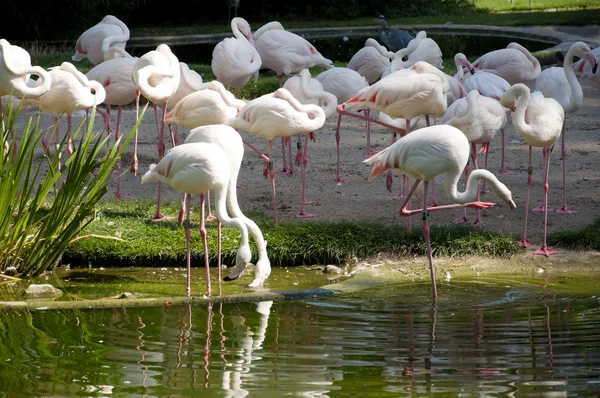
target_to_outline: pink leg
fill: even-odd
[[[130,168],[130,172],[135,176],[137,175],[138,165],[137,146],[138,148],[138,128],[136,127],[134,139],[134,153],[131,162]],[[139,119],[139,104],[140,94],[141,94],[139,90],[136,90],[136,124]]]
[[[476,150],[476,144],[472,144],[472,149],[471,154],[474,164],[474,168],[475,170],[479,169],[478,162],[478,156]],[[477,209],[477,216],[476,220],[474,224],[475,227],[482,228],[484,227],[484,222],[483,224],[481,213],[481,209]],[[481,192],[478,188],[476,200],[479,201]],[[477,183],[479,184],[478,185],[482,182],[481,181]]]
[[[541,205],[535,208],[531,209],[532,212],[542,212],[553,211],[553,209],[547,206],[547,199],[548,198],[544,197]],[[549,153],[547,151],[543,150],[543,160],[545,164],[546,158],[546,157]]]
[[[431,181],[432,199],[432,203],[427,206],[429,207],[436,207],[439,205],[436,198],[436,189],[435,180],[432,179]]]
[[[289,170],[287,168],[286,146],[286,141],[287,137],[281,137],[282,153],[282,168],[278,172],[286,174],[291,175]]]
[[[207,214],[206,221],[212,221],[218,218],[214,216],[213,216],[211,211],[210,200],[210,191],[207,191],[206,194],[206,201],[208,206],[208,210]]]
[[[217,264],[218,270],[217,268],[218,288],[218,295],[221,295],[222,293],[221,281],[222,277],[221,273],[222,273],[221,269],[222,263],[221,255],[222,245],[222,225],[219,219],[217,217],[217,222],[218,244],[218,259]]]
[[[166,104],[164,104],[163,109],[161,123],[159,124],[158,118],[157,105],[153,104],[155,112],[156,123],[158,134],[158,160],[163,159],[165,147],[164,142],[164,119],[166,112]],[[161,200],[161,184],[159,181],[158,185],[157,200],[157,207],[155,215],[152,218],[153,221],[161,221],[166,219],[167,217],[162,214],[160,210]]]
[[[566,117],[564,122],[563,122],[561,151],[562,155],[562,162],[563,184],[563,203],[561,207],[556,212],[560,214],[576,214],[578,211],[567,208],[566,195],[566,146],[565,139],[566,129],[565,127]]]
[[[527,247],[531,245],[527,238],[527,226],[529,209],[528,207],[529,205],[530,189],[532,181],[532,148],[533,147],[529,146],[529,154],[528,171],[527,188],[526,201],[525,210],[525,214],[524,231],[523,236],[519,243],[520,247],[521,246]]]
[[[201,194],[200,197],[200,234],[202,238],[203,244],[204,256],[206,276],[206,294],[210,296],[211,292],[210,268],[209,262],[208,251],[207,238],[207,234],[205,226],[205,217],[204,213],[205,199],[204,194]]]
[[[186,295],[189,296],[191,295],[191,284],[190,286],[191,278],[191,245],[190,241],[191,237],[190,224],[190,208],[189,203],[190,195],[184,194],[184,203],[186,203],[186,219],[184,229],[185,227],[186,249],[187,273]]]
[[[367,158],[371,156],[377,152],[373,151],[371,147],[370,132],[371,134],[370,125],[370,121],[367,119],[370,119],[370,109],[365,109],[365,116],[367,117],[366,124],[366,137],[367,141],[366,156]]]
[[[514,174],[515,172],[505,168],[505,135],[504,126],[501,130],[501,139],[502,137],[501,144],[502,145],[501,152],[501,167],[500,172],[503,174]]]
[[[309,133],[305,133],[304,147],[304,152],[301,163],[302,185],[302,191],[301,206],[300,211],[297,215],[297,217],[303,218],[316,216],[316,214],[306,213],[304,211],[304,205],[307,203],[311,203],[311,201],[308,201],[306,197],[306,183],[307,163],[308,159],[307,158],[308,143]]]
[[[490,149],[491,142],[489,142],[481,145],[480,153],[486,152],[485,153],[485,159],[484,168],[487,169],[488,167],[488,157]],[[490,192],[490,190],[486,189],[486,182],[487,181],[483,180],[482,187],[480,193],[483,194]]]
[[[432,252],[430,240],[430,229],[428,224],[427,199],[428,183],[426,180],[424,183],[424,205],[423,209],[422,216],[421,228],[425,239],[427,251],[427,255],[429,263],[430,269],[430,275],[432,287],[432,292],[433,300],[437,301],[438,296],[437,293],[437,289],[435,279],[435,270],[432,258]]]
[[[543,243],[541,247],[534,254],[540,254],[548,256],[550,255],[557,254],[557,252],[551,248],[547,247],[546,241],[547,235],[547,209],[544,213],[544,234]],[[552,148],[543,148],[544,152],[546,152],[545,159],[545,168],[544,185],[544,189],[545,203],[547,200],[549,185],[548,180],[550,157]]]
[[[294,169],[291,144],[291,137],[287,137],[288,152],[289,170],[289,175],[292,176],[294,175]]]
[[[273,212],[274,221],[274,225],[277,226],[276,207],[276,201],[275,180],[274,181],[275,174],[273,168],[273,164],[270,160],[269,165],[268,174],[271,181],[272,198]],[[269,159],[272,159],[272,140],[269,140]]]
[[[337,163],[336,170],[336,174],[335,183],[338,185],[342,185],[348,183],[348,181],[346,180],[342,180],[340,177],[340,125],[342,114],[340,113],[339,112],[335,136],[336,142]]]
[[[72,155],[73,151],[71,135],[72,119],[72,117],[70,113],[67,116],[68,123],[67,138],[67,152],[69,156]]]

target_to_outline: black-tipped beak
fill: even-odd
[[[592,73],[595,74],[598,68],[598,63],[595,63],[592,69]]]
[[[475,69],[471,68],[469,68],[469,73],[470,71],[471,75],[474,75],[475,73]]]

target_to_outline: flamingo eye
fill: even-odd
[[[92,88],[91,90],[91,94],[94,95],[96,94],[96,90]]]

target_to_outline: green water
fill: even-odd
[[[351,294],[294,301],[265,301],[257,303],[164,305],[159,307],[43,311],[5,311],[1,317],[0,397],[61,396],[163,397],[168,396],[235,397],[350,397],[447,396],[597,396],[600,392],[600,298],[590,294],[564,293],[560,286],[573,283],[569,278],[556,277],[546,285],[508,281],[492,284],[485,282],[440,282],[440,301],[431,303],[429,284],[393,284]]]

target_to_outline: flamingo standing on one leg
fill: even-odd
[[[86,77],[91,80],[96,80],[102,84],[106,92],[106,97],[104,101],[106,105],[106,117],[109,122],[107,130],[110,132],[110,107],[116,105],[117,107],[117,116],[115,136],[117,142],[120,138],[120,134],[122,110],[123,106],[129,104],[135,100],[137,88],[133,81],[132,74],[133,64],[137,61],[137,57],[131,57],[129,54],[117,47],[112,47],[104,53],[106,60],[98,64],[86,73]],[[117,198],[125,198],[121,193],[121,160],[119,159],[117,163],[117,186],[115,196]]]
[[[206,276],[206,291],[210,296],[211,288],[207,241],[203,210],[204,206],[204,194],[209,190],[214,191],[215,201],[215,210],[218,218],[223,225],[238,228],[241,234],[240,246],[236,258],[236,265],[249,262],[251,255],[248,238],[248,233],[245,222],[239,218],[230,218],[227,212],[227,193],[231,177],[230,162],[227,153],[218,145],[203,142],[178,145],[170,149],[156,165],[152,164],[141,180],[142,184],[154,180],[165,183],[185,193],[188,202],[187,207],[185,229],[187,252],[187,278],[186,295],[191,295],[190,215],[189,195],[200,194],[201,200],[200,233],[203,241]]]
[[[225,38],[215,46],[212,55],[211,68],[217,80],[226,85],[235,88],[235,97],[239,97],[239,90],[245,86],[252,76],[258,77],[260,67],[262,66],[262,61],[260,55],[251,42],[254,40],[249,23],[244,18],[236,17],[231,20],[231,28],[235,37],[231,38]]]
[[[506,110],[499,101],[488,97],[481,96],[477,90],[473,90],[468,93],[466,97],[458,100],[448,107],[447,111],[442,118],[442,123],[456,127],[466,135],[471,145],[471,156],[475,169],[479,168],[476,145],[480,143],[483,149],[491,142],[497,132],[505,126],[507,119]],[[481,216],[481,212],[479,209],[475,226],[482,228],[484,226]],[[464,212],[464,217],[459,222],[468,222],[467,216],[465,207]],[[465,171],[465,176],[468,177],[468,162]],[[487,168],[487,157],[488,151],[486,151],[486,159],[484,168]]]
[[[239,172],[244,153],[244,145],[241,136],[236,130],[229,126],[218,124],[212,125],[201,126],[192,130],[186,139],[184,143],[203,142],[217,144],[227,152],[230,163],[230,180],[227,192],[227,207],[232,217],[239,218],[243,220],[250,233],[253,237],[258,251],[258,260],[255,266],[255,275],[254,280],[247,286],[252,287],[261,287],[270,274],[271,267],[267,252],[267,244],[260,229],[255,222],[244,215],[239,206],[236,186]],[[240,262],[224,280],[229,281],[239,278],[243,273],[249,260],[246,262]]]
[[[543,70],[540,74],[535,83],[535,90],[540,92],[546,97],[554,98],[563,108],[566,113],[573,113],[583,104],[583,91],[573,69],[573,58],[576,56],[585,59],[593,65],[592,69],[594,73],[597,68],[598,62],[588,45],[582,42],[577,42],[571,45],[564,58],[564,67],[553,67]],[[569,214],[573,214],[578,212],[567,207],[566,198],[566,147],[565,140],[566,130],[563,125],[561,149],[562,155],[563,179],[563,203],[556,213]]]
[[[326,119],[325,113],[320,106],[311,104],[303,105],[286,89],[281,88],[276,91],[257,98],[249,102],[240,110],[235,118],[227,120],[226,124],[238,129],[246,131],[253,135],[267,139],[269,143],[269,161],[267,173],[271,181],[274,225],[277,225],[276,208],[276,199],[274,175],[272,164],[272,140],[276,137],[290,137],[299,133],[306,133],[318,130],[322,127]]]
[[[87,58],[91,63],[95,65],[105,61],[104,53],[111,47],[117,47],[125,51],[126,43],[130,37],[130,32],[126,24],[116,17],[112,15],[106,15],[99,23],[91,27],[81,34],[76,43],[76,51],[72,58],[73,61],[79,61],[82,59]]]
[[[532,166],[531,159],[533,146],[543,148],[544,166],[544,197],[542,205],[544,209],[544,238],[542,246],[534,253],[548,255],[557,253],[546,246],[547,226],[547,214],[548,210],[547,201],[549,186],[548,182],[550,155],[555,142],[559,137],[563,128],[564,120],[564,111],[560,104],[552,98],[547,98],[540,92],[530,93],[530,89],[525,84],[519,83],[511,87],[501,98],[502,105],[513,110],[512,121],[517,133],[525,140],[529,147],[528,187],[527,191],[525,213],[525,224],[523,237],[520,242],[523,247],[532,245],[527,238],[527,228],[529,197],[532,178]],[[520,95],[517,100],[516,94]]]
[[[132,77],[135,84],[138,89],[136,100],[136,117],[139,113],[139,98],[140,94],[153,103],[155,112],[156,124],[158,135],[158,155],[159,161],[164,155],[165,148],[163,139],[164,135],[165,116],[167,109],[167,102],[177,89],[179,85],[180,77],[180,67],[178,59],[172,52],[168,45],[164,44],[159,44],[156,49],[145,54],[137,60],[132,69]],[[136,176],[138,165],[137,151],[138,133],[137,128],[135,133],[134,152],[131,167],[131,172]],[[161,193],[161,184],[159,180],[157,198],[157,210],[152,220],[162,220],[166,218],[160,211]],[[159,126],[157,106],[158,103],[163,104],[163,111],[160,125]]]
[[[327,118],[334,114],[338,103],[336,96],[326,91],[320,81],[312,78],[309,69],[303,69],[298,76],[290,77],[285,83],[283,87],[289,90],[296,99],[303,104],[314,104],[322,106]],[[308,139],[315,132],[304,133],[304,146],[302,146],[301,140],[302,132],[298,136],[298,152],[296,156],[296,162],[301,166],[302,182],[301,207],[297,217],[313,217],[317,214],[309,213],[304,212],[304,204],[313,203],[306,198],[306,180],[308,156]]]
[[[470,144],[465,135],[455,127],[447,125],[437,125],[417,130],[399,139],[393,144],[363,162],[373,167],[368,181],[389,169],[393,169],[416,179],[414,184],[404,201],[400,209],[400,215],[407,216],[418,213],[423,213],[421,226],[426,243],[431,277],[433,300],[438,298],[435,280],[435,273],[432,257],[428,219],[429,213],[435,211],[467,207],[482,209],[493,207],[495,203],[474,201],[477,196],[479,179],[488,181],[494,192],[500,199],[504,200],[511,209],[516,207],[509,189],[490,172],[484,169],[475,170],[469,175],[465,192],[459,192],[456,187],[469,158]],[[445,189],[447,197],[452,204],[428,208],[425,199],[423,209],[407,210],[411,198],[422,180],[424,184],[424,198],[426,198],[429,183],[434,177],[445,173]]]

